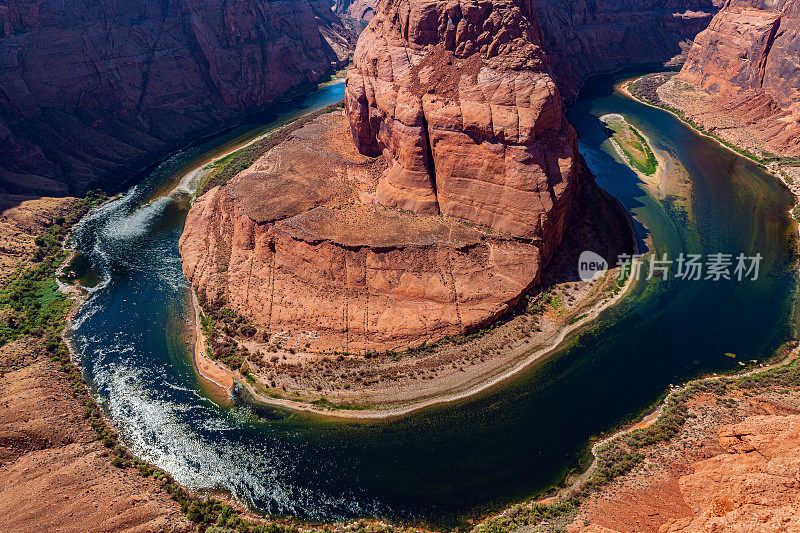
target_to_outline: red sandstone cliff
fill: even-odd
[[[694,34],[711,15],[686,12],[686,6],[714,8],[708,0],[682,0],[656,6],[644,1],[585,5],[531,0],[383,0],[358,42],[344,93],[348,119],[327,116],[307,126],[226,185],[201,197],[190,212],[180,246],[187,278],[201,295],[224,302],[271,334],[277,333],[299,347],[348,351],[394,349],[472,330],[503,314],[535,282],[560,241],[581,176],[575,131],[564,117],[561,92],[551,73],[556,71],[570,92],[584,75],[635,60],[670,57],[682,37]],[[342,138],[343,128],[349,126],[351,141]]]
[[[729,0],[707,29],[697,37],[685,65],[680,74],[681,79],[715,96],[718,110],[732,114],[751,125],[754,132],[777,152],[796,156],[800,155],[800,0]]]
[[[291,90],[315,84],[348,54],[349,45],[340,22],[325,0],[236,1],[140,0],[107,2],[37,0],[0,3],[0,190],[55,194],[83,191],[105,176],[116,180],[174,146],[281,97]]]
[[[539,29],[514,0],[485,0],[463,5],[427,0],[384,2],[359,41],[346,89],[347,118],[330,114],[305,127],[228,184],[205,195],[191,209],[180,245],[186,274],[195,289],[212,300],[218,298],[271,333],[286,335],[312,349],[360,350],[399,348],[448,335],[460,334],[487,323],[506,311],[539,277],[541,269],[560,240],[579,178],[576,133],[564,118],[561,97],[549,73],[538,41]]]
[[[560,94],[547,70],[544,55],[538,44],[538,28],[513,1],[484,0],[463,5],[433,1],[403,1],[386,3],[359,39],[352,68],[348,73],[345,98],[354,140],[360,152],[373,155],[382,153],[390,166],[375,191],[380,202],[427,214],[440,212],[525,239],[547,238],[560,233],[563,217],[561,201],[575,175],[576,133],[564,118]]]
[[[722,0],[523,0],[525,11],[538,20],[541,31],[541,44],[548,58],[552,72],[563,94],[569,98],[575,95],[582,82],[589,76],[596,73],[610,71],[632,65],[653,62],[662,62],[680,53],[682,41],[690,41],[707,26]]]

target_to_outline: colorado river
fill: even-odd
[[[704,373],[740,368],[737,361],[766,360],[783,342],[794,338],[795,248],[794,226],[788,215],[792,196],[759,167],[695,133],[670,114],[637,103],[612,90],[622,76],[594,77],[568,113],[580,134],[580,148],[601,186],[616,196],[634,216],[641,243],[661,253],[726,253],[764,256],[757,282],[654,280],[637,284],[631,295],[592,324],[571,336],[556,354],[507,384],[458,403],[432,408],[395,420],[368,422],[324,421],[296,413],[254,413],[247,407],[215,404],[196,376],[189,352],[191,301],[177,248],[186,208],[172,196],[158,197],[167,183],[176,183],[192,168],[271,126],[253,123],[173,157],[116,200],[90,215],[75,231],[76,248],[90,258],[102,281],[73,320],[72,342],[101,401],[118,424],[124,440],[137,455],[170,472],[181,483],[192,488],[224,489],[262,512],[322,519],[356,516],[376,516],[451,524],[466,516],[483,513],[537,493],[558,482],[585,457],[589,440],[622,424],[648,407],[670,386]],[[647,137],[666,165],[659,188],[642,182],[617,159],[597,117],[618,112]],[[319,108],[342,98],[343,83],[312,94],[298,108],[277,110],[285,115]]]

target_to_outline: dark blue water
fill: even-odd
[[[190,309],[187,285],[181,271],[177,245],[185,214],[171,196],[147,203],[190,160],[230,140],[231,135],[173,159],[123,196],[89,217],[76,231],[77,248],[92,258],[105,279],[76,317],[73,342],[95,387],[135,453],[172,473],[178,481],[191,487],[224,489],[265,512],[324,519],[367,515],[451,525],[467,515],[478,514],[533,495],[558,482],[585,456],[589,439],[615,427],[651,405],[668,386],[704,373],[738,368],[737,361],[769,357],[783,342],[794,338],[794,228],[786,212],[791,205],[790,195],[760,168],[696,134],[667,113],[638,104],[613,92],[614,76],[593,78],[568,114],[580,133],[580,148],[602,187],[614,194],[636,218],[641,244],[659,252],[761,253],[764,257],[760,279],[748,283],[655,281],[639,284],[626,300],[569,338],[557,354],[513,381],[481,396],[391,421],[363,423],[322,421],[295,414],[268,420],[256,417],[247,407],[221,407],[210,400],[195,376],[186,342]],[[609,112],[621,113],[647,136],[669,165],[660,189],[644,186],[628,168],[617,161],[596,117]],[[341,97],[342,85],[328,88],[304,108],[314,108]]]

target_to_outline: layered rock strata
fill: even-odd
[[[185,272],[194,287],[210,300],[220,299],[270,332],[302,338],[309,349],[349,351],[395,349],[473,330],[508,310],[537,279],[561,238],[578,181],[576,133],[563,116],[561,95],[548,73],[535,24],[513,0],[464,4],[414,0],[383,4],[359,40],[346,91],[347,116],[327,115],[302,129],[224,187],[208,192],[190,210],[181,244]]]
[[[80,193],[112,175],[118,184],[120,174],[131,173],[167,150],[286,95],[288,91],[313,85],[344,61],[352,48],[341,22],[324,0],[280,0],[275,2],[202,0],[198,2],[149,0],[103,2],[35,0],[0,4],[0,191],[42,194]]]
[[[373,195],[385,165],[382,158],[375,160],[357,153],[347,138],[348,120],[340,113],[325,115],[305,127],[222,188],[216,188],[199,198],[190,211],[180,243],[185,273],[195,289],[211,301],[221,301],[268,332],[302,348],[351,352],[404,348],[446,335],[458,334],[486,323],[507,310],[538,276],[541,254],[539,244],[498,235],[489,229],[433,214],[418,214],[377,205]]]
[[[679,75],[680,79],[711,95],[713,108],[720,113],[733,116],[740,125],[748,126],[755,136],[768,145],[775,153],[800,157],[800,0],[730,0],[714,19],[708,29],[699,35],[691,49],[686,63]]]
[[[525,9],[538,18],[542,33],[542,45],[552,66],[553,73],[564,95],[569,98],[575,95],[583,82],[590,75],[614,70],[637,64],[666,61],[682,52],[681,43],[689,43],[701,31],[707,27],[724,0],[599,0],[585,1],[563,0],[525,0]]]

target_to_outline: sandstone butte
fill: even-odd
[[[752,126],[751,131],[778,154],[800,157],[800,0],[730,0],[715,17],[708,28],[698,35],[689,53],[687,61],[679,75],[681,79],[713,95],[715,106],[722,112],[735,116],[739,121]]]
[[[602,0],[592,9],[561,0],[394,0],[377,3],[372,20],[359,38],[346,86],[346,117],[334,113],[303,128],[226,185],[201,197],[190,211],[180,245],[185,272],[193,287],[210,300],[222,301],[266,331],[301,349],[353,352],[402,348],[474,330],[495,320],[535,284],[561,238],[576,191],[584,178],[574,130],[565,119],[558,81],[570,98],[587,74],[624,65],[631,55],[643,60],[668,58],[679,50],[678,41],[693,37],[716,9],[713,0],[646,1],[635,9],[613,0]],[[650,34],[647,45],[640,35],[644,30]],[[336,9],[345,12],[350,4],[343,2]]]
[[[346,83],[346,117],[334,112],[305,127],[223,187],[210,190],[192,206],[180,244],[184,270],[193,287],[210,300],[223,298],[231,308],[273,333],[281,332],[308,349],[352,352],[401,348],[479,328],[506,311],[534,283],[560,240],[578,182],[576,133],[564,118],[560,94],[548,72],[536,25],[513,0],[460,3],[407,0],[384,3],[360,38]]]

